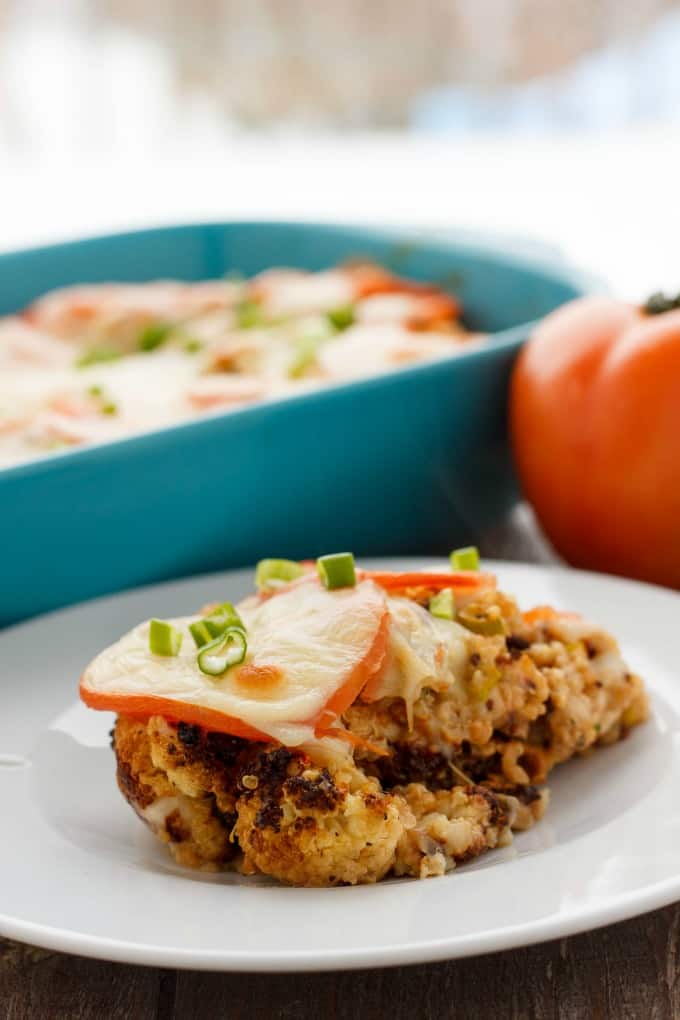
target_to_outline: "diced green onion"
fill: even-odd
[[[151,652],[156,655],[165,656],[176,656],[180,650],[183,636],[180,631],[166,621],[156,619],[152,619],[150,623],[149,634],[149,647]]]
[[[327,317],[329,322],[336,330],[341,331],[346,329],[355,323],[355,315],[354,308],[349,305],[336,308],[327,312]]]
[[[249,329],[264,325],[264,317],[263,310],[259,303],[250,299],[244,298],[235,306],[234,313],[237,327],[240,329]]]
[[[203,673],[212,676],[219,676],[232,666],[244,661],[247,650],[247,639],[243,630],[236,627],[230,627],[219,636],[201,648],[197,656],[198,666]]]
[[[356,578],[354,557],[352,553],[346,552],[326,555],[317,559],[317,569],[322,582],[328,590],[338,589],[344,587],[352,587],[356,585]]]
[[[184,342],[183,348],[186,353],[190,354],[194,354],[199,352],[203,347],[202,342],[196,339],[190,338]]]
[[[295,338],[294,355],[288,370],[288,378],[298,378],[306,373],[307,369],[312,368],[317,360],[321,345],[336,335],[337,331],[332,325],[328,317],[312,316],[297,323],[297,334]]]
[[[230,627],[235,627],[245,631],[245,627],[237,611],[231,603],[223,603],[207,616],[189,625],[189,629],[197,647],[200,648],[219,637]]]
[[[137,342],[138,349],[143,352],[150,352],[161,346],[168,338],[174,327],[169,323],[153,323],[144,328],[139,335]]]
[[[92,398],[96,401],[98,412],[105,415],[114,415],[118,413],[118,407],[116,403],[107,398],[103,387],[97,384],[93,384],[87,388],[87,395]]]
[[[295,343],[295,351],[292,361],[288,368],[288,377],[294,379],[303,376],[307,369],[313,366],[317,359],[318,351],[323,338],[311,335],[307,335],[298,338]]]
[[[478,549],[474,546],[470,546],[457,549],[451,552],[450,557],[451,566],[454,571],[463,570],[470,570],[475,571],[479,569],[480,559]]]
[[[215,635],[211,631],[206,624],[205,618],[189,624],[189,630],[198,649],[208,644],[215,639]]]
[[[226,603],[216,611],[204,618],[205,627],[213,639],[224,633],[228,628],[235,627],[245,631],[246,629],[239,615],[231,604]]]
[[[237,626],[244,630],[246,629],[239,614],[232,603],[228,602],[224,602],[214,609],[211,612],[206,618],[209,621],[223,621],[223,629],[229,626]]]
[[[284,559],[263,559],[257,563],[255,574],[255,583],[258,589],[276,587],[296,579],[304,574],[304,569],[298,562]]]
[[[75,363],[77,368],[84,368],[95,364],[108,362],[117,360],[122,356],[121,351],[114,347],[102,345],[103,346],[93,347],[82,353],[77,359]]]
[[[456,614],[454,597],[451,589],[444,589],[429,600],[429,610],[432,615],[440,619],[453,620]]]

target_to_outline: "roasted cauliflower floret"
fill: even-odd
[[[204,732],[155,717],[146,724],[119,716],[114,732],[120,789],[144,821],[170,849],[177,862],[187,866],[212,868],[236,861],[244,874],[262,873],[293,884],[311,886],[376,882],[390,872],[425,876],[443,873],[460,862],[510,839],[510,827],[516,812],[511,806],[512,798],[497,797],[486,789],[470,786],[432,792],[419,782],[385,791],[376,777],[365,774],[349,757],[334,769],[314,765],[304,752]]]
[[[239,800],[235,834],[244,853],[244,871],[257,870],[297,885],[330,885],[377,881],[387,873],[394,863],[396,847],[403,834],[416,822],[404,799],[397,795],[384,794],[376,780],[359,777],[353,769],[332,777],[326,768],[306,767],[287,750],[281,749],[259,759],[251,774],[243,777],[242,782],[249,787]]]
[[[443,874],[462,862],[490,848],[505,844],[511,840],[510,825],[513,813],[511,807],[486,789],[470,786],[432,792],[419,783],[412,783],[399,790],[417,817],[416,825],[404,833],[399,844],[394,869],[395,873],[426,877]]]
[[[214,796],[204,789],[188,796],[173,782],[165,771],[154,763],[152,754],[154,747],[148,735],[152,725],[124,717],[118,717],[113,736],[117,760],[117,777],[119,788],[140,817],[161,841],[167,843],[178,863],[191,867],[215,868],[236,857],[237,849],[229,839],[236,816],[218,809]]]

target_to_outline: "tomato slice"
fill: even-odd
[[[460,307],[456,301],[448,295],[442,293],[414,296],[412,310],[406,321],[408,328],[416,331],[429,329],[441,324],[448,323],[456,319],[460,313]]]
[[[434,593],[447,589],[467,595],[486,589],[496,587],[496,577],[492,573],[475,571],[441,572],[416,571],[410,572],[398,572],[357,568],[356,572],[357,580],[371,580],[389,594],[401,594],[406,591],[420,589]],[[315,561],[301,561],[301,565],[307,570],[305,574],[286,584],[279,587],[259,592],[257,597],[261,600],[266,600],[286,593],[295,587],[312,582],[319,582]]]
[[[355,700],[369,681],[378,673],[385,662],[389,635],[389,613],[386,607],[372,645],[368,653],[358,664],[342,685],[329,700],[315,722],[315,732],[317,736],[323,735]]]
[[[238,719],[212,709],[186,702],[179,702],[170,698],[151,694],[139,695],[123,693],[112,694],[93,691],[81,679],[80,688],[80,697],[87,706],[94,709],[119,713],[141,719],[147,719],[156,714],[174,722],[181,722],[199,726],[209,731],[223,733],[255,741],[271,742],[271,737]]]
[[[531,624],[544,621],[554,621],[562,619],[577,620],[582,618],[580,613],[558,610],[548,605],[539,605],[523,613],[522,616],[526,623]]]
[[[369,571],[360,571],[360,576],[372,580],[391,595],[414,589],[436,592],[448,589],[468,595],[478,590],[495,587],[496,581],[494,574],[472,571],[461,571],[454,573]]]
[[[238,607],[247,630],[248,649],[246,663],[233,667],[217,678],[201,673],[193,640],[188,628],[194,617],[171,621],[183,638],[178,656],[153,656],[149,650],[149,623],[141,624],[99,655],[87,668],[81,682],[81,697],[90,707],[139,716],[158,714],[251,739],[267,739],[294,746],[324,732],[356,697],[383,662],[387,646],[389,613],[384,592],[369,580],[360,581],[356,587],[327,591],[316,579],[316,583],[297,584],[265,601],[247,600]]]
[[[435,284],[417,281],[401,277],[380,266],[369,263],[361,263],[356,265],[346,266],[343,271],[350,280],[357,298],[359,299],[381,294],[390,294],[399,293],[423,296],[436,296],[446,300],[448,304],[453,310],[453,314],[459,311],[459,304],[455,298],[448,294]]]

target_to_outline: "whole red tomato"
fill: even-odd
[[[525,491],[553,545],[571,564],[638,578],[680,588],[680,302],[656,294],[643,309],[609,298],[585,298],[568,304],[546,318],[523,349],[515,368],[511,386],[510,423],[516,464]]]

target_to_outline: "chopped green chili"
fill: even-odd
[[[172,656],[176,656],[179,652],[181,647],[183,635],[171,624],[166,621],[155,619],[150,620],[149,637],[149,644],[150,650],[153,654],[167,657]]]
[[[458,622],[471,631],[477,634],[485,636],[491,636],[505,634],[506,631],[505,624],[501,616],[489,616],[486,610],[476,609],[470,605],[461,609],[458,613],[457,618]]]
[[[501,678],[501,672],[494,664],[488,664],[482,667],[483,676],[483,680],[476,682],[473,687],[474,693],[478,701],[482,702],[486,701],[490,694],[498,684]]]
[[[322,582],[328,590],[338,589],[344,587],[352,587],[356,585],[356,578],[354,557],[352,553],[346,552],[326,555],[317,559],[317,569]]]
[[[198,666],[203,673],[212,676],[219,676],[232,666],[244,661],[247,650],[247,640],[244,631],[237,627],[229,627],[220,635],[200,649],[197,658]]]
[[[441,619],[454,620],[456,613],[454,596],[451,589],[444,589],[430,599],[428,608],[431,614],[436,617]]]
[[[284,559],[263,559],[256,565],[255,582],[258,589],[277,586],[292,581],[304,574],[304,569],[298,562]]]
[[[454,571],[463,570],[471,570],[475,571],[479,569],[480,559],[478,550],[474,545],[453,550],[450,555],[450,560],[451,566]]]

